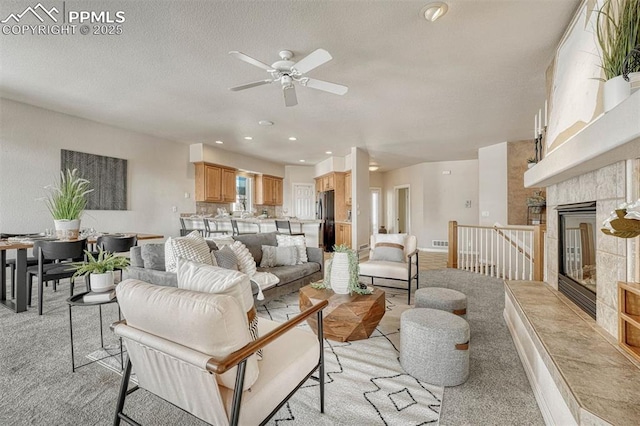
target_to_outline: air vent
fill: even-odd
[[[364,244],[359,246],[359,250],[362,250],[369,249],[369,244]]]
[[[432,247],[448,247],[449,245],[447,240],[432,240]]]

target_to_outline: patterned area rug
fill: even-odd
[[[344,425],[348,424],[371,425],[438,425],[444,388],[422,382],[403,372],[399,362],[399,330],[401,313],[408,308],[406,304],[406,292],[385,289],[387,309],[385,316],[369,339],[342,343],[325,339],[325,414],[319,413],[319,390],[317,381],[309,380],[270,421],[268,425]],[[258,316],[279,322],[283,322],[299,313],[298,294],[294,293],[258,308]],[[89,354],[88,358],[121,375],[119,353],[117,348],[109,348],[108,352],[102,349]],[[305,322],[300,328],[309,329]]]
[[[272,419],[268,425],[341,425],[348,424],[371,425],[438,425],[444,388],[421,382],[405,373],[401,367],[398,359],[400,314],[408,308],[406,304],[406,293],[385,289],[387,296],[387,311],[380,324],[369,339],[342,343],[325,339],[325,367],[327,374],[325,385],[325,415],[319,414],[319,391],[317,382],[309,380]],[[298,294],[291,294],[257,309],[258,315],[279,322],[283,322],[299,313]],[[305,322],[300,328],[309,329]]]

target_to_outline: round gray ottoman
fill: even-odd
[[[451,386],[460,385],[467,380],[469,373],[469,338],[470,334],[468,322],[461,317],[445,311],[425,308],[418,308],[405,311],[401,316],[400,341],[400,364],[406,372],[417,379],[434,385]]]
[[[458,315],[460,315],[466,318],[467,301],[466,295],[458,291],[445,288],[429,287],[416,290],[415,295],[415,308],[426,308],[442,310]]]

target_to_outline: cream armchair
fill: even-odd
[[[127,394],[141,388],[155,394],[206,422],[217,425],[256,425],[266,423],[301,385],[317,370],[320,392],[320,412],[324,412],[324,371],[323,338],[294,327],[316,313],[319,325],[318,336],[322,336],[322,310],[328,303],[320,303],[282,324],[260,318],[258,328],[261,337],[252,342],[250,337],[245,314],[234,297],[153,285],[129,278],[117,286],[117,298],[125,320],[112,325],[113,332],[122,338],[129,355],[121,383],[114,425],[118,425],[122,419],[129,424],[138,424],[123,411]],[[139,385],[128,391],[129,379],[133,367],[138,379]],[[253,354],[263,347],[263,360],[258,362]]]
[[[377,246],[394,245],[387,242],[390,238],[402,236],[404,234],[372,234],[370,241],[370,251],[368,260],[359,264],[360,276],[371,278],[371,284],[374,285],[374,278],[378,278],[392,280],[407,281],[408,303],[410,305],[411,295],[411,284],[414,279],[416,283],[416,288],[419,288],[419,276],[418,259],[417,240],[415,236],[411,235],[404,236],[403,251],[402,255],[397,258],[402,261],[379,260],[375,260],[374,252]],[[377,284],[378,286],[383,287],[398,288],[395,287]]]

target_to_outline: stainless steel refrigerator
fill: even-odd
[[[334,191],[326,191],[319,193],[317,204],[317,219],[323,220],[320,226],[320,245],[326,252],[332,252],[335,244],[335,218]]]

